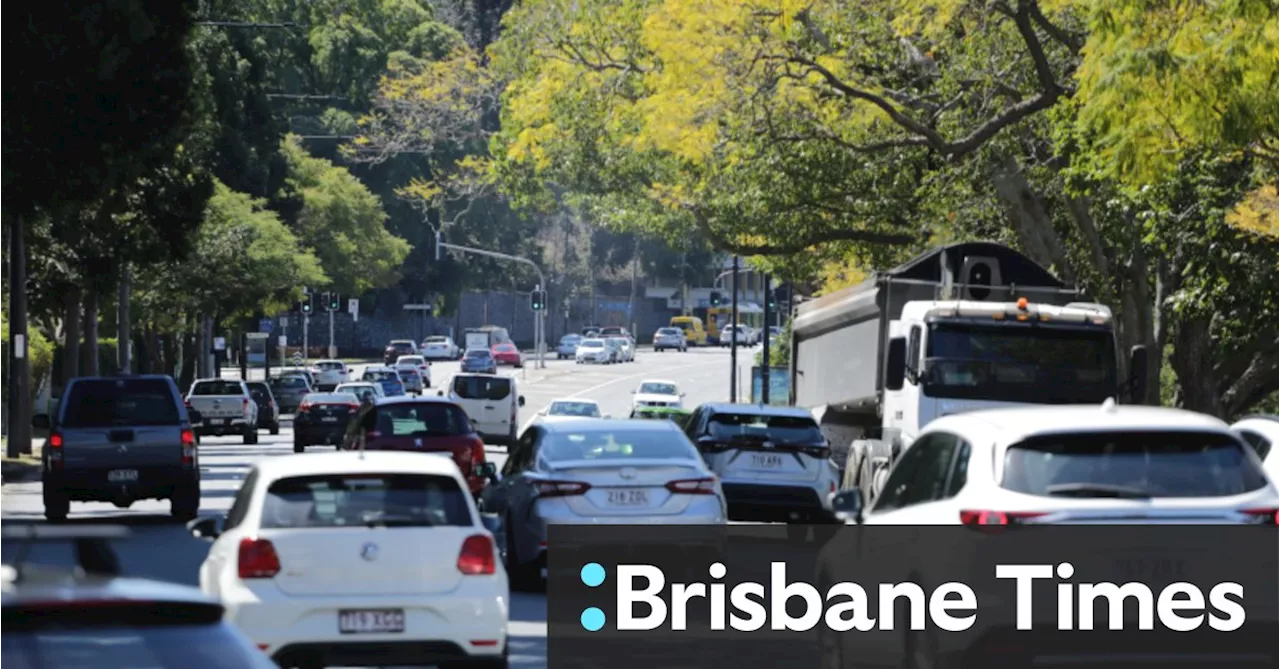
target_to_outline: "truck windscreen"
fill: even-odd
[[[921,378],[925,393],[932,397],[1051,404],[1098,403],[1117,394],[1115,349],[1111,333],[1105,330],[1040,324],[987,326],[971,324],[936,323],[931,325],[926,345],[924,369]]]

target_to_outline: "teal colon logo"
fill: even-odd
[[[580,572],[580,578],[585,585],[594,588],[600,586],[606,580],[606,571],[600,564],[592,562],[583,566]],[[579,618],[583,629],[592,632],[598,631],[603,628],[606,622],[606,615],[600,608],[591,607],[584,610]]]

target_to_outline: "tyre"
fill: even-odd
[[[70,500],[68,495],[63,491],[44,487],[42,492],[44,509],[44,514],[48,522],[61,522],[65,520],[69,513]]]
[[[278,421],[271,424],[269,431],[270,435],[274,436],[279,435],[280,429],[280,425]]]
[[[256,428],[252,427],[246,429],[246,431],[243,436],[243,443],[246,445],[252,445],[257,444],[259,440],[259,436]]]
[[[512,591],[528,591],[533,590],[536,583],[535,578],[541,575],[536,571],[538,562],[534,561],[529,564],[520,563],[516,548],[510,515],[504,519],[506,538],[506,566]]]
[[[200,502],[200,490],[198,482],[191,485],[183,486],[175,490],[170,500],[171,516],[182,523],[192,520],[198,515]]]
[[[294,453],[305,453],[305,446],[299,442],[295,440],[293,447]]]

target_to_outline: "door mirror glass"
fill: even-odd
[[[522,407],[525,406],[525,400],[524,396],[519,396],[518,399],[518,405]]]

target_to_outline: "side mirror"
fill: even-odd
[[[203,422],[203,417],[200,411],[193,409],[188,409],[188,414],[190,423],[194,424],[198,424]]]
[[[492,481],[496,480],[497,471],[495,463],[490,462],[484,462],[477,466],[474,472],[476,476]]]
[[[886,363],[884,387],[889,390],[901,390],[904,384],[906,368],[906,338],[899,337],[890,339]]]
[[[860,523],[862,519],[863,507],[863,498],[859,488],[855,487],[837,492],[834,496],[832,502],[832,510],[837,519],[846,522]]]
[[[194,537],[205,539],[216,539],[223,531],[225,527],[225,516],[207,516],[190,521],[187,525],[188,530]]]
[[[1131,348],[1129,364],[1130,400],[1136,404],[1145,403],[1147,392],[1148,364],[1148,353],[1145,346],[1138,345]]]
[[[519,396],[518,399],[518,405],[521,407],[525,406],[526,401],[525,400],[524,396]]]
[[[33,415],[31,422],[33,427],[41,429],[49,429],[51,424],[50,417],[45,414]]]

